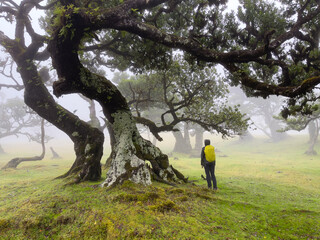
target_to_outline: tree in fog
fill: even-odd
[[[90,129],[64,109],[58,107],[42,84],[34,61],[50,57],[58,76],[53,86],[55,96],[59,97],[66,94],[79,93],[100,103],[107,120],[111,123],[115,138],[115,154],[104,185],[109,186],[119,183],[127,179],[137,183],[150,184],[150,173],[145,161],[150,161],[152,168],[152,173],[156,178],[164,180],[175,180],[180,174],[169,164],[168,157],[152,144],[141,137],[127,102],[117,87],[104,77],[89,70],[82,61],[84,55],[91,57],[91,62],[99,67],[103,65],[136,71],[155,69],[165,69],[171,64],[172,56],[177,52],[172,49],[179,49],[188,62],[213,67],[218,63],[231,74],[230,83],[252,88],[252,94],[257,96],[282,95],[297,100],[302,94],[307,97],[307,103],[314,100],[309,94],[320,81],[318,70],[319,21],[320,7],[316,1],[282,1],[278,4],[255,0],[240,1],[240,6],[237,14],[224,11],[227,2],[223,0],[161,0],[89,1],[58,0],[45,7],[40,5],[42,0],[25,0],[17,4],[11,1],[1,0],[0,13],[9,21],[13,20],[16,24],[15,38],[11,39],[0,31],[0,43],[16,62],[26,88],[25,101],[40,115],[67,133],[71,139],[75,141],[75,149],[82,160],[72,168],[80,173],[80,179],[95,179],[100,173],[101,144],[102,139],[101,132]],[[34,31],[28,15],[32,8],[51,10],[50,22],[46,22],[47,37],[41,36]],[[262,68],[275,69],[267,80],[261,77],[255,70],[257,65]],[[26,32],[31,36],[31,43],[27,44],[24,37]],[[310,113],[306,103],[300,110],[304,113]],[[293,106],[297,101],[290,101],[288,105]],[[284,116],[288,116],[289,112],[284,109]],[[40,54],[43,49],[48,50]]]
[[[41,119],[40,128],[41,128],[41,132],[34,137],[32,137],[32,140],[40,143],[42,147],[42,153],[39,155],[32,157],[17,157],[10,160],[2,169],[15,168],[21,163],[23,162],[36,161],[42,160],[44,158],[46,150],[45,145],[45,138],[44,119]]]
[[[170,66],[165,70],[152,71],[147,73],[119,81],[118,87],[122,93],[126,98],[137,123],[143,124],[149,128],[159,141],[163,140],[158,133],[165,131],[172,131],[176,141],[173,151],[176,152],[189,153],[192,149],[189,136],[189,124],[199,125],[206,131],[221,133],[223,137],[235,135],[239,134],[247,129],[246,119],[244,115],[239,112],[238,106],[232,107],[228,107],[226,95],[228,94],[227,87],[216,74],[217,73],[209,68],[200,69],[199,66],[193,66],[184,61],[180,58],[176,57]],[[154,122],[146,117],[144,113],[148,113],[149,109],[159,109],[158,115]]]
[[[31,130],[35,127],[41,125],[41,120],[36,114],[26,107],[22,99],[16,98],[11,98],[13,99],[8,99],[4,102],[0,102],[0,138],[1,140],[11,136],[19,137],[21,136],[25,136],[31,141],[39,139],[35,133]]]
[[[318,104],[314,104],[312,107],[312,114],[307,115],[301,114],[298,110],[298,112],[293,109],[291,109],[291,116],[285,119],[283,119],[280,115],[279,119],[284,121],[283,122],[287,125],[281,130],[284,131],[293,130],[297,131],[301,131],[307,129],[308,131],[309,137],[309,141],[308,139],[309,146],[307,150],[306,149],[305,154],[310,155],[317,155],[317,153],[314,149],[314,148],[318,141],[318,139],[320,128],[319,123],[320,125],[320,113],[319,102]]]
[[[278,131],[282,129],[282,123],[279,119],[275,118],[280,112],[284,99],[279,97],[271,96],[266,99],[259,98],[255,97],[246,97],[242,90],[238,88],[231,88],[230,93],[230,103],[240,103],[240,111],[247,114],[253,124],[254,128],[258,129],[264,133],[270,140],[274,142],[282,140],[287,137],[286,133]]]
[[[37,115],[33,111],[26,107],[23,101],[19,98],[13,98],[5,101],[7,102],[0,103],[0,139],[12,136],[19,137],[23,136],[27,137],[29,141],[36,142],[40,143],[42,148],[42,154],[32,157],[19,157],[11,159],[2,169],[12,168],[16,168],[20,163],[27,161],[38,161],[43,159],[45,155],[45,143],[51,138],[45,135],[44,125],[44,121]],[[40,133],[34,130],[38,127],[40,127]]]

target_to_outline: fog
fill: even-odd
[[[270,113],[273,115],[278,115],[281,109],[281,105],[285,100],[282,98],[271,97],[265,100],[263,99],[249,99],[245,97],[241,90],[233,88],[230,94],[230,101],[234,104],[242,104],[241,108],[242,112],[246,112],[250,118],[252,123],[249,130],[250,134],[257,137],[264,137],[270,140],[270,129],[264,116],[260,113],[253,113],[252,109],[245,107],[254,102],[257,109],[262,102],[272,104],[277,103],[277,111]],[[89,107],[88,103],[78,96],[74,94],[60,97],[59,99],[55,98],[58,103],[81,118],[83,121],[89,121]],[[52,146],[58,153],[69,152],[73,153],[73,145],[70,139],[63,132],[52,126],[48,125],[46,128],[46,135],[50,136],[52,139],[47,142],[47,149]],[[39,148],[39,144],[31,141],[25,136],[14,135],[0,139],[0,144],[6,152],[12,152],[17,155],[20,154],[19,149],[15,146],[22,144],[28,145],[27,151],[31,153],[40,152]],[[16,97],[23,98],[23,91],[18,91],[8,88],[1,87],[0,90],[0,103],[3,104],[7,100]],[[172,151],[174,139],[172,133],[160,133],[164,140],[163,142],[157,142],[158,146],[168,153]],[[14,38],[13,26],[3,19],[0,19],[1,31],[5,32],[10,37]],[[34,28],[40,33],[44,33],[38,25],[39,12],[33,9],[32,16],[32,24],[38,27]],[[105,131],[105,154],[107,155],[110,151],[110,143],[107,131]],[[235,138],[230,138],[226,140],[222,140],[221,136],[213,133],[213,135],[207,132],[206,136],[210,138],[219,139],[222,141],[233,141]],[[235,10],[238,4],[238,1],[229,1],[228,11]],[[100,122],[103,115],[101,109],[96,103],[96,109]],[[307,134],[307,131],[296,132],[298,131],[287,131],[289,135]],[[107,79],[112,79],[113,73],[110,69],[105,69]],[[0,83],[10,83],[11,79],[1,76]],[[1,52],[0,59],[6,58],[8,56],[3,52]],[[274,130],[279,130],[283,124],[279,121],[271,119],[279,124],[279,128]],[[14,73],[15,78],[21,83],[19,75],[15,72]],[[30,133],[41,131],[33,127]],[[192,146],[194,146],[194,136],[191,139]],[[147,138],[152,134],[142,134]],[[52,95],[52,89],[50,86],[49,89]],[[150,137],[150,141],[152,141],[153,137]],[[236,93],[236,97],[232,96]],[[50,67],[50,62],[47,63]],[[46,152],[50,155],[49,151]]]

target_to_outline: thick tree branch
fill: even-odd
[[[269,94],[280,95],[292,98],[303,94],[307,92],[312,90],[316,85],[320,84],[320,76],[315,76],[307,79],[302,82],[301,85],[297,86],[291,86],[283,87],[275,85],[271,85],[266,83],[260,82],[252,78],[244,71],[240,68],[238,67],[234,64],[223,64],[224,67],[233,74],[239,77],[241,84],[245,86],[262,92],[262,94],[271,95]]]

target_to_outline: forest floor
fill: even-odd
[[[285,239],[320,239],[320,157],[303,155],[307,145],[307,137],[290,137],[288,140],[271,144],[264,139],[256,139],[250,142],[228,141],[218,141],[214,144],[218,150],[216,172],[219,190],[215,192],[207,189],[205,181],[200,177],[204,172],[200,165],[200,159],[174,153],[170,158],[171,164],[185,174],[193,183],[181,184],[176,187],[156,183],[147,187],[126,182],[122,185],[107,191],[105,188],[94,187],[97,183],[83,183],[76,185],[64,185],[64,179],[54,180],[54,178],[67,171],[72,163],[72,156],[54,160],[47,158],[37,162],[23,163],[14,170],[0,170],[0,239],[33,239],[37,240],[44,239]],[[14,155],[0,155],[0,169]],[[316,149],[320,155],[319,143]],[[104,169],[103,176],[107,173]]]

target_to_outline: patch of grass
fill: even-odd
[[[206,182],[199,177],[205,172],[200,168],[200,159],[183,157],[171,162],[174,166],[188,176],[196,184],[181,184],[177,188],[157,183],[147,187],[127,182],[108,191],[104,188],[93,188],[91,183],[64,186],[64,179],[52,180],[56,176],[65,172],[70,166],[72,161],[65,163],[59,162],[53,163],[46,159],[39,163],[28,163],[15,170],[0,171],[0,240],[16,239],[157,239],[300,239],[320,239],[320,191],[319,187],[320,173],[320,160],[303,155],[306,145],[302,137],[281,143],[273,144],[258,140],[253,143],[238,144],[234,142],[216,143],[222,154],[229,157],[217,158],[216,172],[219,190],[215,192],[206,188]],[[5,162],[0,158],[0,163]]]

